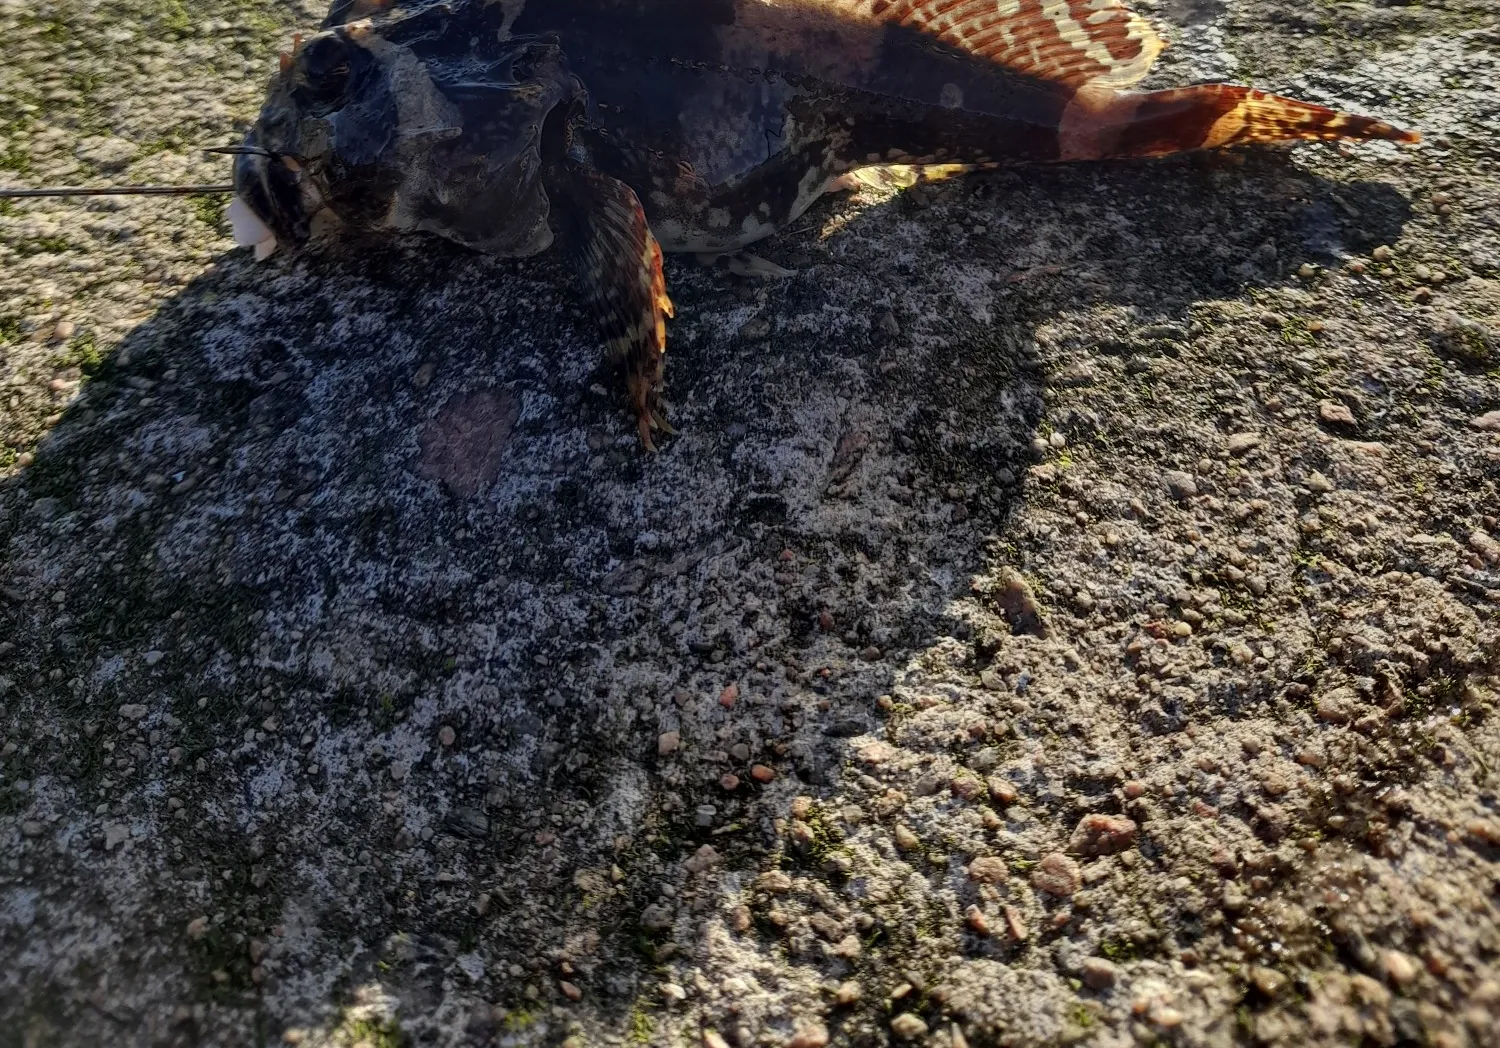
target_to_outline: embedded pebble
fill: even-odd
[[[797,1030],[791,1038],[786,1043],[786,1048],[825,1048],[829,1043],[829,1034],[827,1028],[820,1023],[808,1023]]]
[[[914,1040],[924,1036],[928,1033],[928,1026],[921,1018],[911,1013],[901,1013],[891,1020],[890,1025],[893,1034],[900,1040]]]
[[[1279,996],[1289,983],[1288,977],[1275,969],[1263,966],[1256,966],[1250,969],[1250,980],[1261,993],[1272,998]]]
[[[1259,434],[1249,433],[1238,433],[1230,436],[1226,444],[1226,449],[1230,455],[1238,457],[1244,455],[1259,445],[1261,441]]]
[[[1117,965],[1107,959],[1098,957],[1089,957],[1084,960],[1081,966],[1081,977],[1083,982],[1092,989],[1101,990],[1113,986],[1119,978],[1120,971]]]
[[[1008,867],[1004,860],[997,856],[980,856],[972,860],[967,867],[967,876],[972,880],[983,883],[998,884],[1008,879],[1009,873]]]
[[[1398,950],[1387,950],[1381,955],[1386,976],[1394,983],[1401,985],[1406,985],[1414,981],[1418,976],[1420,969],[1416,961],[1408,955]]]
[[[1032,885],[1039,890],[1060,897],[1071,896],[1077,891],[1081,883],[1081,872],[1078,862],[1059,852],[1053,852],[1043,857],[1033,871],[1031,879]]]
[[[1348,406],[1339,402],[1328,400],[1324,400],[1319,403],[1318,413],[1321,420],[1329,425],[1353,428],[1357,423],[1354,414]]]
[[[983,937],[991,936],[991,927],[988,919],[983,910],[978,905],[970,905],[966,910],[965,915],[966,923],[974,932]]]
[[[1134,821],[1124,817],[1101,814],[1091,814],[1083,817],[1075,829],[1069,843],[1069,851],[1088,857],[1115,854],[1132,846],[1135,840],[1138,828]]]
[[[1194,478],[1191,474],[1178,470],[1170,470],[1162,473],[1162,481],[1172,496],[1180,501],[1184,501],[1194,497],[1198,494],[1198,487]]]

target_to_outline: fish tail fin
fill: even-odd
[[[1355,115],[1241,86],[1209,84],[1144,93],[1120,92],[1085,88],[1078,93],[1063,121],[1060,144],[1063,160],[1142,158],[1249,143],[1378,139],[1407,143],[1419,141],[1420,135],[1372,118]]]

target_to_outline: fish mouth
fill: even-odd
[[[293,251],[305,244],[311,236],[313,221],[321,207],[299,161],[292,156],[265,149],[253,130],[245,140],[235,159],[233,183],[237,208],[232,204],[235,238],[241,245],[254,244],[258,260],[270,254],[280,244]]]

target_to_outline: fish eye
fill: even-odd
[[[325,103],[337,100],[343,92],[349,80],[351,68],[349,45],[336,34],[316,38],[305,45],[300,54],[299,84],[313,101]]]

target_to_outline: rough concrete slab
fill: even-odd
[[[229,244],[217,199],[8,203],[0,224],[0,1044],[960,1045],[1489,1045],[1499,1042],[1497,611],[1500,607],[1500,149],[1500,41],[1487,0],[1413,4],[1177,0],[1144,6],[1174,41],[1153,84],[1228,76],[1405,123],[1430,136],[1420,148],[1327,148],[1012,174],[830,201],[766,252],[799,276],[767,286],[675,261],[669,402],[682,435],[648,460],[597,373],[597,346],[559,266],[485,261],[430,241],[340,247],[257,266]],[[218,181],[225,171],[192,147],[237,140],[277,49],[321,10],[264,0],[0,3],[0,179]]]

